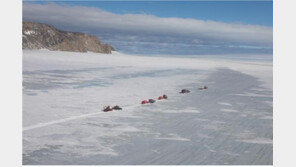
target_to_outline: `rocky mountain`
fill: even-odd
[[[22,49],[41,49],[43,48],[51,50],[71,51],[76,52],[86,52],[88,51],[100,53],[110,53],[115,50],[113,47],[107,44],[103,44],[97,37],[83,33],[74,32],[70,32],[59,30],[52,26],[45,24],[41,23],[27,22],[23,22],[22,37]]]

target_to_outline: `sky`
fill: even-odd
[[[61,2],[37,1],[23,1],[23,21],[32,21],[50,24],[60,29],[71,31],[76,31],[83,32],[98,36],[104,43],[108,43],[114,46],[116,50],[126,53],[135,54],[182,54],[186,55],[205,54],[272,54],[273,44],[273,1],[198,1],[164,1],[160,2],[152,1],[65,1]]]

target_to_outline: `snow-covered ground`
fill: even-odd
[[[23,164],[30,164],[267,164],[272,164],[272,138],[273,134],[272,121],[272,61],[255,61],[220,59],[135,56],[126,55],[116,52],[110,55],[91,53],[80,53],[38,50],[23,50]],[[158,101],[154,104],[142,106],[140,102],[144,99],[155,98],[166,93],[170,99]],[[123,107],[123,111],[115,111],[106,113],[101,111],[104,105],[119,105]],[[192,90],[190,94],[183,95],[178,93],[183,87]],[[202,85],[207,85],[209,89],[202,91],[197,88]]]

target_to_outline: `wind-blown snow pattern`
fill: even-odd
[[[114,52],[110,55],[91,53],[81,53],[39,50],[23,50],[23,165],[104,165],[109,164],[128,165],[213,165],[234,164],[243,165],[273,165],[273,126],[272,61],[257,61],[218,59],[163,57],[133,56]],[[169,99],[157,101],[153,104],[141,105],[143,99],[155,98],[167,93]],[[101,112],[104,105],[121,106],[123,110],[108,112]],[[191,90],[190,94],[181,94],[177,93],[184,88]],[[207,85],[208,89],[204,90],[197,89],[203,85]]]

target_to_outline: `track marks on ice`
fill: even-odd
[[[56,124],[63,123],[74,120],[87,118],[90,117],[96,116],[102,114],[107,114],[104,112],[98,111],[98,112],[86,114],[81,115],[77,116],[74,116],[62,119],[57,120],[44,123],[40,123],[35,125],[28,126],[23,128],[23,131],[33,130],[33,129],[45,127]],[[134,108],[140,105],[136,104],[134,105],[133,105],[125,107],[125,110],[129,110]]]
[[[48,126],[61,123],[67,122],[73,120],[80,119],[88,117],[91,117],[96,115],[103,114],[102,112],[95,112],[97,113],[83,114],[85,115],[76,116],[68,117],[70,118],[61,119],[54,121],[44,123],[40,123],[35,125],[29,126],[23,128],[23,131],[31,130],[34,129]]]

